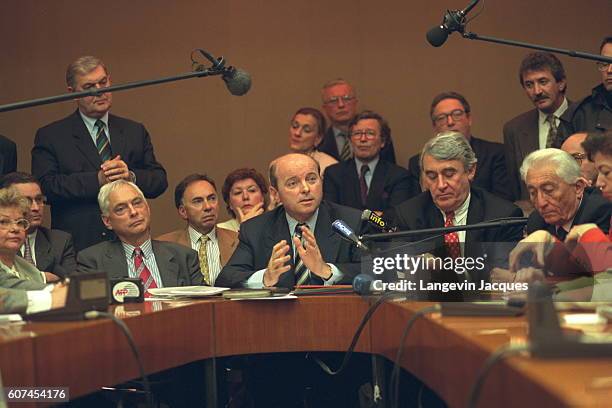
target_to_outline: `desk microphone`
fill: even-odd
[[[391,226],[389,222],[382,217],[378,215],[374,212],[368,209],[364,209],[361,215],[361,220],[366,221],[384,232],[395,232],[398,228],[395,226]]]
[[[332,224],[332,229],[343,238],[354,244],[358,248],[364,251],[368,252],[370,251],[369,247],[362,243],[355,233],[343,220],[337,219]]]

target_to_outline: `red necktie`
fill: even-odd
[[[368,188],[367,183],[365,179],[366,174],[369,172],[369,166],[365,164],[363,164],[360,170],[360,175],[359,179],[360,185],[360,189],[362,205],[365,207],[367,199],[368,192]]]
[[[144,289],[145,290],[144,297],[148,297],[152,296],[147,292],[148,289],[153,288],[157,288],[156,283],[151,273],[143,261],[142,251],[140,247],[136,247],[134,250],[134,262],[136,273],[139,277],[143,283]]]
[[[460,244],[458,234],[457,232],[452,232],[444,235],[444,239],[449,255],[453,258],[457,258],[461,257]],[[445,227],[450,227],[454,226],[454,218],[455,214],[453,211],[446,213],[446,218]]]

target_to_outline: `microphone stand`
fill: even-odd
[[[612,63],[612,57],[610,57],[570,50],[522,42],[486,36],[481,36],[472,32],[463,32],[463,27],[458,30],[464,38],[471,40],[478,40],[513,46],[551,52],[566,55],[573,57],[603,62]]]
[[[402,231],[387,233],[366,234],[360,237],[360,241],[374,241],[398,238],[404,238],[422,235],[439,234],[445,234],[457,231],[463,231],[494,228],[525,225],[527,222],[527,218],[510,218],[505,220],[493,221],[461,226],[444,227],[415,230]]]
[[[187,79],[210,76],[230,74],[235,69],[232,67],[225,67],[225,63],[222,56],[213,63],[213,67],[209,68],[205,68],[201,65],[197,66],[195,71],[177,75],[155,79],[138,81],[104,88],[92,88],[89,90],[78,92],[74,92],[53,96],[2,105],[0,105],[0,113],[3,112],[22,109],[36,106],[50,104],[58,102],[92,96],[99,96],[105,93],[119,91],[146,86]]]

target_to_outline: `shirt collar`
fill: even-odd
[[[188,228],[188,233],[192,244],[194,244],[198,243],[202,236],[205,235],[212,241],[216,241],[216,229],[214,226],[208,234],[203,234],[198,231],[194,229],[190,224]]]
[[[314,233],[319,210],[317,207],[317,209],[313,215],[304,223],[308,225],[308,226],[310,230]],[[288,223],[289,230],[291,235],[293,235],[295,228],[299,222],[288,214],[289,213],[285,212],[286,218],[286,219]]]
[[[559,107],[553,114],[555,118],[560,119],[560,118],[567,109],[568,107],[568,103],[567,98],[564,97],[562,104]],[[548,116],[548,114],[541,112],[543,111],[538,110],[539,118],[540,123],[542,124],[547,123],[546,119]]]
[[[151,239],[149,238],[142,244],[140,246],[144,258],[149,258],[153,254],[152,245]],[[122,245],[127,258],[132,259],[134,255],[134,250],[136,247],[132,245],[122,241]]]
[[[379,154],[376,158],[367,163],[355,158],[355,161],[357,170],[357,174],[361,174],[361,168],[364,164],[367,165],[370,171],[370,174],[374,174],[373,173],[379,161],[380,157]]]
[[[471,196],[471,192],[468,192],[468,195],[464,202],[454,211],[454,218],[456,223],[463,219],[463,218],[467,216],[467,214],[469,207]],[[443,215],[444,220],[446,221],[446,213],[440,209],[439,208],[440,211]]]
[[[87,128],[90,134],[93,134],[95,130],[95,123],[96,123],[98,119],[89,117],[85,115],[79,110],[79,113]],[[103,117],[102,117],[98,120],[100,120],[105,124],[105,128],[108,129],[108,112],[106,112]]]

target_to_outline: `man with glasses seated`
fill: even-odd
[[[571,118],[576,105],[566,99],[565,95],[567,88],[566,74],[560,60],[553,54],[541,52],[536,52],[527,55],[522,61],[519,70],[519,80],[523,89],[535,108],[519,115],[504,124],[503,131],[507,167],[510,184],[507,188],[514,191],[515,198],[531,208],[527,203],[529,196],[528,191],[519,174],[520,166],[527,155],[536,150],[551,147],[558,148],[565,139],[574,132],[571,122]]]
[[[459,132],[467,139],[478,160],[478,164],[472,185],[478,187],[507,200],[513,200],[513,194],[508,189],[508,183],[503,146],[499,143],[492,142],[477,138],[472,135],[472,112],[468,101],[464,96],[456,92],[443,92],[434,97],[430,109],[430,116],[432,123],[434,135],[448,131]],[[414,180],[422,186],[421,190],[426,190],[420,182],[421,172],[419,164],[419,154],[410,158],[408,168]]]
[[[601,75],[601,84],[592,89],[592,94],[584,98],[578,106],[573,116],[572,121],[575,131],[598,131],[602,132],[612,129],[612,64],[605,62],[597,62],[597,68]],[[600,47],[600,55],[612,58],[612,36],[607,36],[602,41]]]
[[[43,227],[46,198],[42,193],[40,185],[36,179],[29,174],[21,172],[14,172],[5,175],[0,180],[0,188],[12,187],[29,201],[30,207],[29,226],[26,238],[18,253],[23,258],[44,273],[48,282],[52,282],[65,277],[76,270],[76,257],[72,237],[67,232]]]
[[[351,121],[357,114],[358,99],[353,88],[346,80],[339,78],[328,82],[324,85],[321,92],[322,100],[322,107],[331,124],[325,133],[324,137],[317,149],[333,157],[339,161],[346,161],[353,157],[348,130],[348,126]],[[381,158],[392,163],[396,163],[394,147],[390,137],[380,153]]]
[[[570,154],[576,161],[580,167],[581,175],[588,181],[588,187],[594,186],[598,176],[598,172],[595,164],[587,156],[582,144],[586,140],[588,133],[576,133],[566,139],[561,146],[561,150],[562,150]]]
[[[324,199],[339,204],[359,209],[368,209],[382,212],[416,195],[418,191],[407,170],[385,160],[381,157],[381,152],[391,135],[391,129],[385,120],[377,113],[370,111],[364,111],[356,116],[349,125],[350,142],[352,147],[354,158],[328,167],[325,172],[323,185]]]

